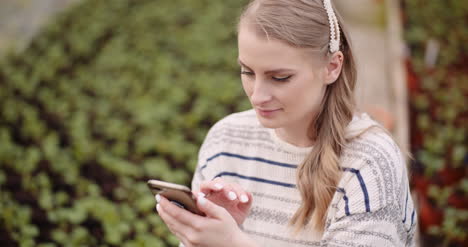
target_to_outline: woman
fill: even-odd
[[[226,116],[211,128],[199,152],[199,163],[191,185],[198,196],[197,204],[207,217],[194,215],[170,203],[163,197],[157,196],[157,210],[164,221],[185,246],[414,246],[416,215],[410,195],[405,161],[399,149],[387,132],[365,114],[356,110],[353,93],[356,80],[356,71],[350,46],[341,20],[328,0],[253,0],[241,15],[238,27],[239,62],[243,87],[254,109]]]

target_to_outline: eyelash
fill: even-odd
[[[282,78],[280,78],[272,77],[273,80],[280,82],[288,82],[289,80],[292,76],[292,75]],[[244,74],[245,75],[250,76],[254,75],[253,72],[243,71],[241,71],[240,74]]]

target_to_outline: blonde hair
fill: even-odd
[[[354,91],[356,80],[356,69],[348,38],[341,18],[335,10],[341,30],[341,39],[340,50],[344,56],[343,67],[338,79],[333,83],[328,85],[322,101],[322,108],[309,128],[309,137],[315,140],[314,147],[297,169],[297,186],[302,198],[300,207],[295,213],[290,222],[297,232],[309,224],[318,231],[323,231],[328,208],[342,174],[339,163],[340,155],[344,146],[348,141],[345,136],[346,127],[351,122],[355,108]],[[246,21],[255,27],[257,33],[264,36],[268,39],[275,39],[286,43],[294,47],[308,48],[319,53],[325,59],[330,58],[329,47],[330,28],[327,13],[322,0],[252,0],[240,17],[239,26]]]

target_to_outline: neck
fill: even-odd
[[[275,132],[279,138],[286,142],[298,147],[308,147],[312,146],[315,142],[312,138],[309,137],[308,132],[308,128],[299,128],[289,127],[285,127],[283,128],[279,128],[275,129]]]

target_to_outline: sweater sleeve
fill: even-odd
[[[213,144],[214,144],[219,127],[219,121],[218,123],[212,126],[208,132],[199,150],[198,155],[197,163],[193,176],[191,184],[191,189],[194,190],[194,189],[198,190],[201,182],[203,182],[205,179],[201,171],[207,160],[211,154],[213,150]],[[185,247],[180,241],[179,246],[180,247]]]
[[[197,163],[193,176],[191,186],[192,190],[198,190],[200,186],[200,183],[205,180],[201,172],[202,168],[206,162],[208,158],[207,156],[207,152],[206,148],[210,134],[211,128],[207,135],[199,150],[198,155]]]
[[[323,246],[374,246],[379,247],[392,246],[415,246],[411,243],[415,243],[407,237],[414,235],[415,228],[413,223],[412,228],[408,229],[402,227],[403,224],[396,219],[391,220],[389,216],[395,215],[399,215],[399,210],[394,206],[389,205],[372,212],[357,213],[350,216],[344,217],[334,222],[329,227],[326,231],[322,241]]]
[[[390,138],[381,138],[355,142],[347,155],[347,167],[343,167],[343,175],[333,199],[327,217],[327,223],[322,240],[323,246],[414,246],[414,236],[417,218],[410,193],[405,161],[398,148]]]
[[[220,138],[222,134],[222,125],[224,118],[212,126],[209,130],[199,150],[198,155],[197,164],[193,176],[191,186],[192,190],[196,189],[198,190],[201,182],[207,179],[203,175],[202,171],[204,167],[209,159],[211,157],[215,154],[218,149],[219,151],[219,145],[223,145],[220,142]]]

